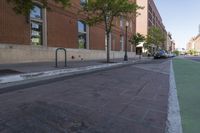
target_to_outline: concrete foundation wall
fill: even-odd
[[[35,62],[43,62],[54,61],[55,59],[55,54],[56,48],[54,47],[41,47],[30,45],[20,45],[4,44],[0,44],[0,64],[15,63]],[[102,59],[106,59],[106,51],[104,50],[96,50],[76,49],[71,49],[67,48],[67,59],[70,60],[89,60]],[[111,51],[110,56],[111,59],[122,58],[124,57],[124,51]],[[58,55],[59,59],[59,61],[64,60],[64,52],[60,51]],[[128,55],[129,58],[131,58],[135,57],[135,52],[129,52]]]

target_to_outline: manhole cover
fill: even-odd
[[[0,76],[5,76],[10,75],[23,73],[15,70],[7,69],[2,69],[4,70],[0,70]]]

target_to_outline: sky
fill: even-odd
[[[189,40],[193,37],[199,34],[200,16],[200,0],[154,0],[156,4],[162,18],[164,24],[167,31],[171,33],[173,38],[174,39],[176,44],[176,48],[186,48],[186,45]]]

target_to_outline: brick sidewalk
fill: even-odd
[[[28,63],[10,64],[0,64],[0,76],[4,76],[9,75],[23,73],[37,72],[46,71],[57,70],[61,69],[74,68],[90,66],[99,65],[105,64],[105,60],[93,60],[89,61],[68,61],[67,63],[67,67],[64,67],[64,62],[59,62],[59,65],[57,69],[55,66],[55,62],[40,62]],[[116,60],[111,60],[111,62],[123,62],[123,59],[114,59]],[[137,59],[129,59],[129,61],[135,61],[139,59]]]
[[[55,66],[55,62],[38,62],[28,63],[10,64],[0,64],[0,77],[3,76],[18,74],[26,73],[37,72],[47,71],[63,69],[74,68],[84,67],[88,66],[101,65],[106,64],[106,61],[104,60],[93,60],[89,61],[68,61],[67,63],[67,67],[64,67],[64,62],[59,62],[58,65],[59,65],[57,69]],[[116,60],[112,60],[110,61],[116,63],[123,62],[123,59],[114,59]],[[133,61],[137,61],[140,59],[138,58],[132,58],[128,60],[130,61],[129,62]],[[145,58],[145,57],[141,60],[151,60],[151,58]]]

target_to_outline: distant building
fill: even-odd
[[[175,51],[175,42],[172,38],[172,34],[168,32],[167,35],[167,44],[165,46],[165,50],[169,51],[167,52],[171,52]]]
[[[167,40],[167,45],[165,45],[166,47],[164,48],[168,51],[171,51],[172,47],[171,49],[172,45],[172,37],[171,33],[167,33],[167,37],[166,42]]]
[[[199,25],[199,36],[200,34],[200,23]]]
[[[195,37],[192,37],[189,42],[188,42],[186,46],[186,50],[194,50],[198,52],[200,52],[200,34]]]
[[[194,49],[194,42],[195,38],[193,36],[186,45],[186,50],[190,50]]]
[[[174,40],[172,40],[172,46],[171,44],[172,48],[171,46],[171,52],[175,51],[176,49],[176,45]]]
[[[200,24],[199,26],[199,32],[197,36],[191,38],[187,44],[186,45],[186,50],[194,50],[200,53]]]
[[[162,19],[156,6],[153,0],[136,0],[137,4],[140,6],[144,7],[144,9],[143,10],[139,10],[140,15],[138,17],[137,15],[136,22],[136,32],[144,35],[145,37],[148,33],[148,31],[150,27],[155,26],[161,29],[166,35],[167,37],[167,31],[166,33],[165,27],[162,21]],[[142,49],[143,47],[141,44],[140,46],[136,48],[138,49],[135,51],[138,51]],[[167,40],[163,45],[162,47],[166,47],[167,43]]]

